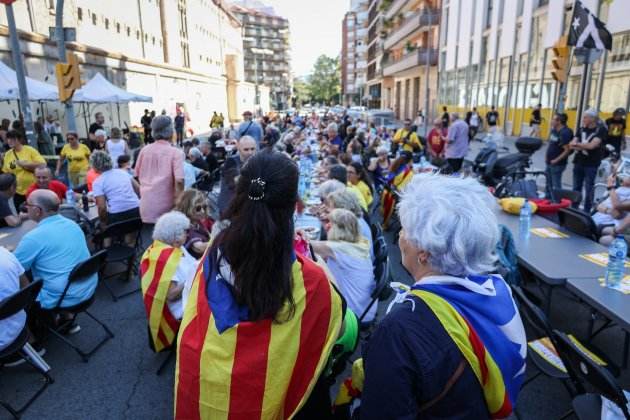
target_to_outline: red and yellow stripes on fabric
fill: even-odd
[[[278,419],[291,418],[306,401],[326,363],[340,329],[342,321],[341,299],[334,291],[322,269],[310,260],[299,257],[292,267],[295,314],[290,320],[280,323],[265,320],[256,322],[241,322],[219,335],[205,291],[207,274],[201,264],[194,282],[184,316],[178,342],[175,396],[175,417],[179,419]]]
[[[473,328],[447,301],[434,293],[418,290],[410,291],[425,302],[437,317],[466,359],[474,372],[481,385],[491,418],[500,419],[508,417],[513,410],[501,371],[495,361],[489,353]]]
[[[381,198],[382,207],[383,225],[387,226],[390,218],[394,211],[396,202],[394,192],[387,188],[385,188],[382,193]],[[399,191],[401,191],[413,177],[413,171],[410,166],[406,166],[391,180],[389,184]]]
[[[176,337],[180,322],[173,317],[166,302],[168,290],[182,255],[182,251],[158,241],[154,242],[145,252],[142,258],[140,268],[143,299],[149,324],[149,328],[155,351],[158,352],[172,345]]]

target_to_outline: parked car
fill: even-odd
[[[395,118],[395,115],[393,111],[388,109],[372,109],[367,111],[368,123],[374,123],[378,127],[383,126],[387,128],[396,130],[403,127],[403,123]]]

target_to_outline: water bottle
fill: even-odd
[[[530,230],[531,224],[531,207],[528,201],[526,199],[520,211],[519,227],[521,234],[528,234]]]
[[[66,200],[67,204],[74,206],[76,204],[75,199],[74,192],[72,189],[68,189],[66,193]]]
[[[605,278],[605,283],[607,287],[618,288],[623,278],[625,269],[625,259],[628,249],[625,241],[623,235],[617,235],[616,237],[609,247],[608,258],[608,263]]]
[[[427,161],[424,155],[422,155],[420,161],[420,167],[424,169],[427,165]]]
[[[305,176],[302,174],[300,174],[299,179],[298,189],[298,193],[300,198],[304,198],[306,191],[306,187]]]

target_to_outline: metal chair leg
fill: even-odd
[[[80,356],[83,362],[88,363],[89,357],[93,354],[101,347],[110,339],[114,337],[114,335],[105,324],[100,321],[87,311],[83,311],[104,329],[107,335],[101,340],[91,349],[89,351],[85,351],[80,348],[65,337],[56,330],[54,328],[48,327],[49,332],[50,332],[69,346]]]

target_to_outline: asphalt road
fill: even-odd
[[[172,418],[174,369],[174,363],[170,364],[160,377],[155,374],[165,355],[155,355],[148,347],[146,319],[139,292],[114,303],[103,287],[98,287],[96,301],[91,310],[94,315],[108,324],[115,336],[85,363],[70,349],[54,338],[47,343],[45,360],[50,364],[55,381],[29,409],[22,418],[29,419],[166,419]],[[519,414],[523,419],[558,418],[570,408],[570,401],[564,387],[558,382],[544,377],[535,380],[522,391],[518,403]],[[584,336],[590,312],[566,291],[555,292],[550,319],[556,328],[573,333],[579,337]],[[40,377],[26,365],[0,369],[0,399],[19,404],[40,384]],[[614,327],[600,334],[594,342],[615,361],[619,361],[623,336],[622,331]],[[81,344],[89,345],[103,333],[88,317],[83,316],[78,318],[83,330],[71,338]],[[392,243],[393,238],[388,234],[393,279],[408,284],[412,281],[401,266],[398,247]],[[131,289],[136,285],[114,280],[110,282],[119,291]],[[542,168],[544,150],[540,150],[533,156],[534,166]],[[618,380],[624,388],[630,387],[630,376],[626,370]],[[474,143],[470,156],[474,156],[481,143]],[[0,407],[0,419],[10,418]],[[382,301],[378,310],[382,314],[387,303]],[[569,168],[564,179],[570,181]]]

